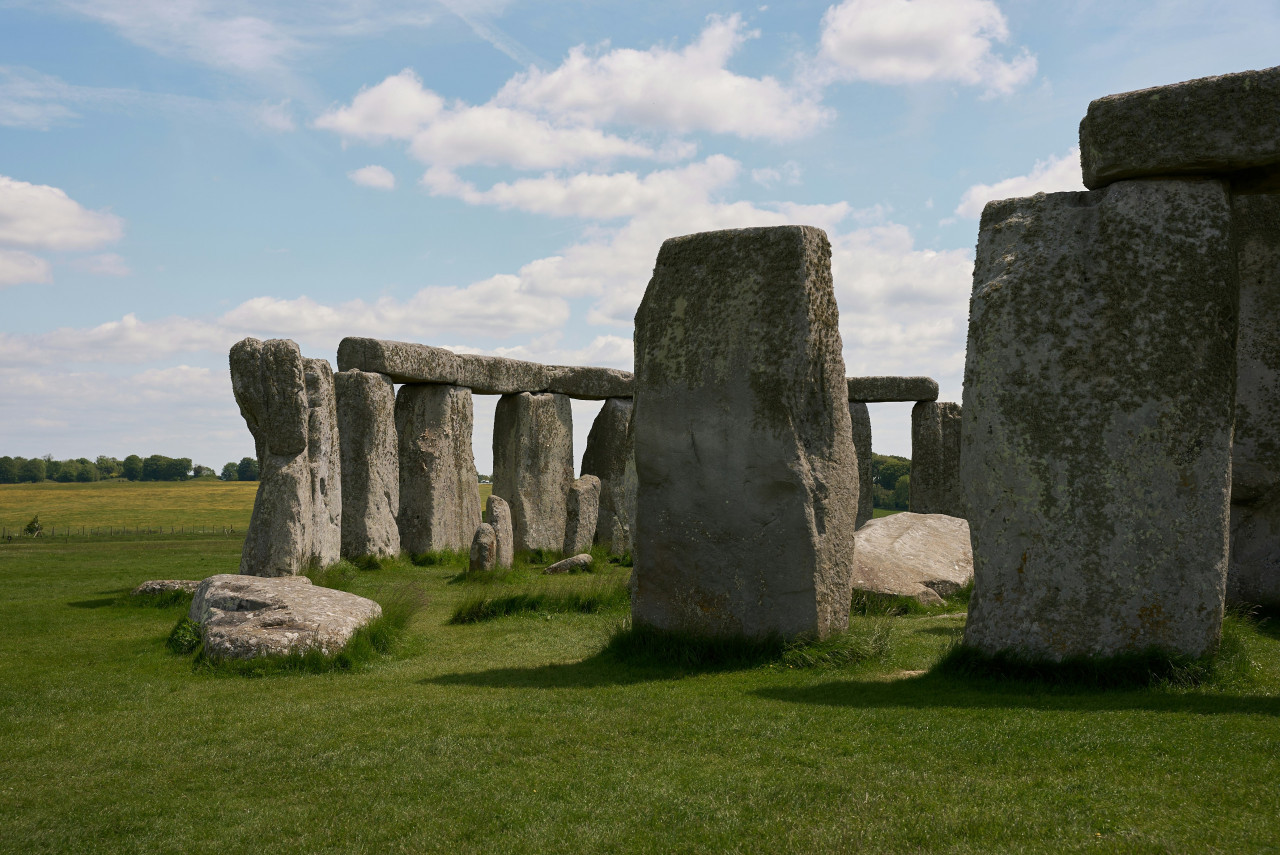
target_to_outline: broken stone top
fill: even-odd
[[[1205,78],[1103,97],[1092,102],[1080,126],[1080,144],[1084,185],[1094,190],[1121,179],[1157,176],[1228,175],[1243,184],[1256,184],[1261,191],[1274,192],[1280,187],[1280,67]]]
[[[872,377],[847,377],[848,397],[850,401],[867,403],[884,402],[905,402],[936,401],[939,394],[939,387],[937,381],[928,377],[870,376]]]

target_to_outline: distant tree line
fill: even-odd
[[[894,510],[907,510],[909,506],[910,477],[911,461],[907,458],[891,455],[883,455],[872,453],[873,507]]]
[[[255,458],[244,457],[239,463],[231,462],[226,463],[218,477],[224,481],[257,481],[259,477],[259,467]]]
[[[107,456],[99,456],[93,461],[86,458],[55,460],[51,454],[38,458],[0,456],[0,483],[89,482],[112,479],[124,479],[132,481],[183,481],[193,478],[212,477],[216,474],[212,468],[193,464],[190,458],[171,458],[161,455],[154,455],[144,458],[138,455],[130,455],[122,460]]]

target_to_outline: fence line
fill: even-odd
[[[229,536],[237,534],[236,526],[232,525],[192,525],[166,526],[124,525],[120,526],[110,525],[97,526],[89,525],[56,525],[43,526],[37,535],[27,535],[22,527],[11,529],[0,525],[0,541],[11,542],[13,538],[28,537],[46,538],[75,536],[80,537],[176,534],[218,534]]]

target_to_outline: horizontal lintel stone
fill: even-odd
[[[928,377],[871,376],[873,377],[847,377],[848,393],[848,400],[862,403],[936,401],[939,395],[939,387],[937,381]]]

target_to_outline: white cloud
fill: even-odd
[[[1079,147],[1073,147],[1064,156],[1037,161],[1029,174],[1005,179],[990,185],[984,184],[972,185],[964,194],[955,211],[956,215],[968,218],[979,218],[987,202],[995,200],[1030,196],[1040,192],[1049,192],[1083,190]]]
[[[378,189],[391,190],[395,188],[395,176],[387,169],[379,165],[370,165],[349,172],[348,177],[354,182],[362,186]]]
[[[1008,94],[1035,75],[1036,59],[1024,47],[1011,59],[1003,59],[994,52],[995,45],[1009,42],[1008,23],[994,0],[845,0],[824,14],[815,75],[822,81],[853,79],[894,84],[906,84],[937,80],[984,87],[989,94]]]
[[[618,49],[591,57],[584,46],[573,47],[561,66],[547,73],[533,67],[509,80],[494,98],[492,103],[545,113],[556,118],[594,124],[617,123],[678,132],[705,131],[781,141],[805,136],[827,122],[833,114],[808,96],[786,87],[771,77],[754,78],[733,73],[724,66],[747,39],[757,37],[759,32],[746,30],[739,15],[723,18],[713,15],[697,41],[679,52],[658,46],[645,51]]]
[[[291,132],[297,127],[289,107],[290,99],[286,98],[276,103],[264,103],[257,108],[257,117],[260,124],[268,129],[278,132]]]
[[[96,275],[115,277],[123,277],[131,275],[132,271],[123,257],[114,253],[105,253],[78,259],[72,264],[80,270]]]
[[[47,185],[36,185],[0,175],[0,245],[30,249],[65,250],[89,250],[119,239],[123,234],[124,224],[122,219],[110,213],[89,211],[67,196],[63,190]]]
[[[46,283],[52,281],[51,266],[47,261],[24,251],[0,249],[0,287],[4,287],[29,283]]]
[[[376,86],[362,88],[349,106],[332,109],[318,117],[314,123],[315,127],[333,131],[344,137],[369,142],[377,142],[389,139],[409,140],[444,109],[444,100],[437,94],[423,87],[421,80],[410,68],[388,77]]]
[[[751,175],[752,181],[764,187],[769,188],[784,182],[788,185],[796,185],[800,183],[802,172],[800,165],[794,161],[788,161],[777,168],[771,167],[752,169]]]

